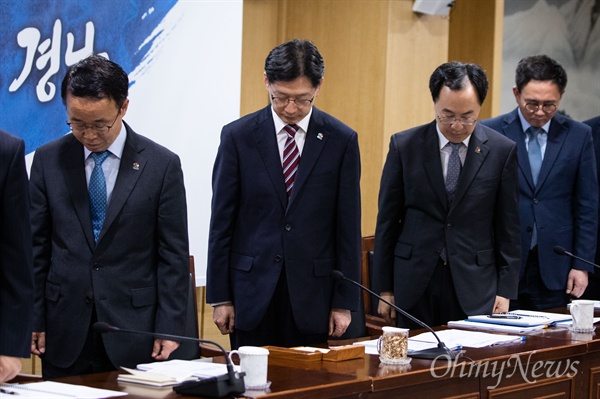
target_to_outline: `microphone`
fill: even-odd
[[[331,277],[336,281],[345,280],[359,287],[363,290],[392,307],[398,312],[431,332],[438,342],[437,347],[418,351],[410,352],[409,356],[414,358],[431,359],[435,359],[441,356],[445,356],[449,360],[454,360],[456,356],[440,339],[434,330],[430,326],[411,315],[394,304],[391,303],[361,284],[351,279],[347,278],[338,270],[332,270],[330,273]]]
[[[227,370],[227,374],[195,381],[185,381],[173,387],[174,391],[180,394],[214,398],[220,398],[239,395],[245,392],[244,376],[245,372],[238,373],[234,371],[233,365],[227,354],[226,350],[217,342],[197,338],[158,333],[140,331],[123,329],[113,326],[105,322],[96,322],[93,326],[94,331],[100,333],[111,333],[116,332],[131,333],[149,336],[156,338],[177,341],[191,341],[199,343],[206,343],[218,347],[224,354]]]
[[[559,255],[565,255],[571,257],[575,259],[591,265],[597,268],[600,268],[600,265],[598,265],[594,263],[583,258],[577,256],[569,252],[564,248],[560,246],[555,246],[553,249],[554,253],[558,254]]]

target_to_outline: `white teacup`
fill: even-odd
[[[572,325],[571,329],[573,332],[584,333],[594,332],[593,318],[594,316],[594,307],[595,301],[591,300],[572,300],[570,307],[570,312],[572,316]]]
[[[246,389],[250,389],[259,390],[268,388],[270,384],[267,380],[268,360],[269,350],[265,348],[252,346],[241,346],[236,350],[232,350],[229,354],[230,361],[233,354],[239,355],[240,361],[241,371],[245,373],[244,381]]]

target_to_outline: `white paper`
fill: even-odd
[[[466,320],[459,320],[457,321],[451,321],[447,323],[448,327],[462,327],[488,331],[494,331],[511,333],[516,334],[526,333],[527,332],[545,329],[547,327],[544,325],[539,325],[530,327],[514,326],[498,324],[486,323],[479,322]]]
[[[87,399],[97,399],[115,397],[128,395],[128,392],[123,392],[94,388],[78,385],[62,383],[51,381],[46,381],[42,382],[21,384],[0,384],[3,389],[17,393],[18,395],[0,394],[0,397],[4,397],[13,399],[17,396],[20,397],[44,399],[66,398]]]
[[[451,348],[458,347],[464,347],[479,348],[509,342],[521,341],[523,338],[520,336],[495,334],[477,331],[470,331],[454,329],[449,329],[436,332],[441,341],[445,343],[447,347]],[[418,341],[428,342],[437,344],[437,340],[431,332],[426,332],[410,338],[411,340]]]
[[[175,359],[167,361],[140,364],[136,367],[140,370],[149,371],[160,374],[182,381],[191,377],[206,378],[223,375],[227,373],[227,368],[226,364],[214,363],[206,361],[192,361]],[[240,371],[240,367],[234,365],[234,371]]]

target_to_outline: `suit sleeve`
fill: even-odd
[[[344,276],[355,281],[360,281],[361,261],[361,210],[360,187],[360,160],[357,134],[354,132],[349,141],[342,161],[338,192],[336,244],[337,252],[337,269],[342,272]],[[331,307],[344,309],[355,310],[358,306],[359,293],[357,287],[349,284],[336,284],[334,295]]]
[[[157,267],[158,289],[158,306],[156,319],[155,332],[183,335],[185,327],[188,290],[182,288],[187,286],[189,275],[189,247],[187,221],[187,210],[184,181],[179,157],[174,156],[167,165],[160,197],[157,220],[157,239],[158,263]]]
[[[502,173],[501,184],[498,191],[497,206],[495,212],[494,233],[497,258],[496,263],[498,271],[498,280],[497,295],[510,299],[517,299],[521,257],[520,232],[518,207],[519,195],[517,149],[516,143],[510,148]]]
[[[591,261],[595,260],[598,222],[598,185],[595,154],[590,130],[587,125],[585,131],[580,133],[584,136],[581,155],[579,162],[574,194],[575,198],[575,204],[573,225],[575,230],[573,253],[587,260]],[[581,270],[593,271],[594,267],[578,260],[573,260],[573,268]]]
[[[404,207],[404,192],[403,169],[399,151],[392,136],[390,146],[382,174],[378,202],[378,212],[375,235],[373,274],[373,280],[372,285],[375,292],[379,293],[387,291],[393,292],[393,281],[394,249],[401,231],[402,214]]]
[[[2,149],[2,163],[7,174],[1,189],[0,258],[0,355],[19,357],[29,357],[31,337],[33,314],[33,287],[31,241],[31,229],[29,221],[29,202],[28,183],[24,155],[24,142],[20,139],[17,145],[9,152]]]
[[[207,275],[207,303],[215,303],[232,301],[229,279],[229,256],[232,243],[232,237],[239,206],[240,190],[240,176],[238,172],[239,164],[236,151],[231,133],[226,126],[221,133],[221,141],[213,169],[212,184],[213,191],[209,237]]]

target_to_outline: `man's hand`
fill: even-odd
[[[155,339],[153,344],[153,348],[151,356],[156,360],[167,360],[172,352],[179,347],[179,343],[174,341],[161,339]]]
[[[31,349],[31,353],[37,355],[41,355],[45,353],[45,332],[33,332],[32,335]]]
[[[378,307],[378,311],[379,315],[383,317],[387,324],[394,326],[396,325],[396,321],[397,317],[396,310],[389,305],[384,302],[380,300]],[[389,292],[382,292],[380,296],[384,299],[390,303],[395,303],[393,293]]]
[[[566,293],[578,298],[583,294],[588,284],[588,272],[586,271],[571,269],[569,273],[567,282]]]
[[[334,337],[339,337],[343,335],[346,331],[351,321],[351,314],[350,310],[342,309],[331,309],[329,319],[329,330],[328,335]]]
[[[20,372],[22,365],[21,361],[19,358],[7,356],[0,355],[0,383],[11,380],[13,378]]]
[[[213,320],[220,332],[224,335],[232,333],[234,329],[235,323],[234,324],[235,312],[233,304],[222,304],[214,307],[213,312]]]
[[[508,312],[510,300],[501,296],[496,296],[496,297],[492,313],[499,313]]]

